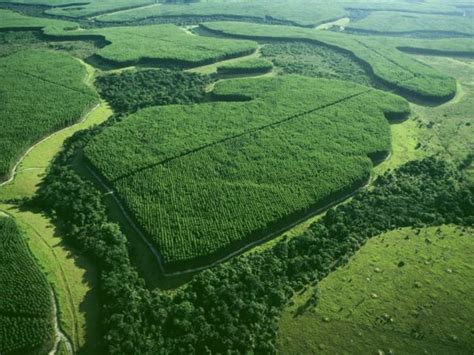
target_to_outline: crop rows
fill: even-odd
[[[17,353],[29,351],[38,347],[51,346],[54,334],[53,325],[53,313],[51,293],[48,283],[33,259],[23,238],[13,220],[9,218],[0,217],[0,285],[3,285],[0,289],[0,354],[16,351]]]
[[[20,155],[31,145],[49,133],[76,122],[97,101],[96,94],[83,81],[85,74],[85,68],[76,60],[64,54],[41,50],[29,50],[16,53],[7,57],[0,58],[0,80],[2,84],[0,91],[2,98],[2,128],[0,132],[0,179],[5,178]]]
[[[354,84],[292,76],[275,78],[236,80],[219,83],[215,89],[217,98],[234,97],[244,92],[251,101],[243,102],[218,102],[187,106],[173,106],[143,110],[99,134],[85,149],[86,157],[112,184],[134,217],[159,250],[167,263],[187,261],[223,251],[267,234],[321,205],[337,195],[361,185],[367,179],[372,165],[368,155],[390,151],[390,132],[384,112],[408,113],[408,106],[403,99]]]

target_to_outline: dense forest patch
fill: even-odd
[[[471,327],[474,322],[474,302],[465,296],[474,292],[474,271],[469,265],[470,256],[474,251],[473,229],[453,226],[418,228],[406,228],[385,233],[370,240],[343,266],[321,281],[317,287],[294,297],[293,304],[285,310],[280,321],[279,346],[282,352],[295,353],[307,352],[309,348],[315,352],[332,354],[336,352],[370,352],[375,353],[379,350],[398,353],[469,353],[474,343],[474,334]]]
[[[80,31],[65,31],[54,28],[47,28],[44,33],[57,38],[86,38],[94,37],[103,38],[110,43],[98,51],[97,55],[105,62],[118,66],[123,66],[139,64],[164,65],[175,67],[189,67],[202,65],[229,58],[254,52],[258,46],[254,41],[197,37],[174,25],[159,25],[132,27],[116,27],[95,29]]]
[[[426,33],[430,33],[433,38],[444,34],[446,36],[463,36],[468,37],[474,35],[474,22],[472,18],[460,16],[453,16],[426,14],[409,14],[401,12],[394,12],[376,11],[370,13],[367,17],[355,22],[351,22],[345,29],[352,31],[373,33],[388,34]]]
[[[270,59],[274,65],[282,69],[283,73],[290,74],[298,74],[311,77],[344,80],[352,81],[363,85],[370,86],[374,85],[373,81],[365,68],[352,58],[349,54],[338,51],[329,47],[305,42],[297,42],[283,41],[281,42],[270,42],[265,44],[261,49],[262,57]]]
[[[216,99],[225,101],[186,106],[178,105],[144,109],[103,131],[85,148],[85,156],[114,187],[136,220],[157,247],[167,264],[192,260],[242,245],[272,232],[324,205],[340,194],[346,193],[363,184],[368,178],[372,164],[368,156],[377,161],[390,151],[390,136],[387,118],[408,114],[408,105],[403,99],[355,84],[306,78],[298,76],[285,76],[276,78],[231,80],[218,83],[213,93]],[[237,98],[244,101],[231,102]]]
[[[0,78],[2,85],[0,92],[3,107],[2,126],[0,133],[0,179],[5,179],[8,175],[15,162],[27,148],[47,134],[73,123],[80,119],[98,100],[97,96],[94,91],[85,84],[86,69],[75,59],[67,55],[44,50],[28,50],[15,53],[6,57],[0,58]]]
[[[23,236],[18,229],[13,219],[0,215],[0,286],[0,334],[0,353],[5,354],[46,353],[53,348],[55,336],[54,326],[53,301],[51,290],[46,279],[39,269],[28,248]]]
[[[211,77],[199,74],[163,69],[151,69],[153,70],[125,71],[121,73],[99,76],[96,80],[96,85],[101,96],[110,103],[117,113],[132,112],[145,107],[151,106],[173,104],[187,104],[201,102],[205,99],[206,93],[206,88],[212,81]]]
[[[307,29],[284,26],[274,26],[236,22],[211,22],[200,25],[206,29],[229,36],[259,40],[277,39],[282,40],[304,40],[331,46],[352,54],[368,67],[378,81],[396,89],[400,94],[436,102],[446,101],[454,96],[456,88],[455,80],[440,73],[434,69],[419,62],[396,49],[400,42],[396,39],[393,43],[388,39],[379,39],[372,37],[356,36],[324,31],[315,31]],[[467,40],[459,42],[443,40],[437,41],[418,41],[413,42],[415,46],[423,48],[426,44],[429,49],[436,45],[439,50],[455,52],[460,50],[473,51],[472,42]]]

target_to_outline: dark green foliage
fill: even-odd
[[[36,352],[40,350],[47,352],[53,347],[54,327],[52,295],[47,281],[39,269],[28,249],[27,245],[13,219],[0,216],[0,354],[19,353],[26,354]]]
[[[117,74],[104,75],[97,78],[96,84],[101,96],[109,102],[116,112],[133,112],[141,108],[158,105],[177,104],[189,104],[203,101],[205,97],[205,87],[212,82],[212,78],[208,76],[198,74],[162,69],[155,70],[127,71]]]
[[[474,224],[474,188],[465,186],[458,171],[448,164],[435,158],[412,162],[393,172],[388,172],[376,181],[374,189],[361,192],[348,203],[331,210],[304,234],[289,241],[281,241],[267,251],[238,257],[227,263],[201,273],[172,296],[159,291],[149,292],[143,288],[143,284],[131,268],[126,251],[125,239],[115,227],[106,221],[103,205],[96,190],[77,176],[68,166],[74,155],[74,150],[83,146],[88,137],[83,135],[82,142],[70,144],[57,160],[41,192],[40,201],[58,214],[66,226],[67,235],[96,258],[103,271],[101,288],[104,296],[104,343],[109,353],[223,353],[232,350],[242,352],[273,353],[279,313],[284,305],[294,293],[301,290],[311,282],[315,283],[338,265],[342,263],[370,237],[399,227],[433,225],[448,223],[470,225]]]
[[[349,54],[321,45],[302,42],[271,42],[264,45],[261,50],[262,56],[270,59],[275,66],[282,68],[284,73],[305,75],[310,77],[347,80],[355,82],[364,85],[373,86],[374,82],[363,66],[354,60]]]
[[[270,72],[273,68],[272,62],[262,58],[254,58],[250,59],[244,60],[222,65],[217,68],[217,73],[225,75],[256,74],[261,74]]]

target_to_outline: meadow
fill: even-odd
[[[170,106],[144,109],[97,135],[85,149],[85,156],[118,192],[135,219],[158,248],[166,263],[176,264],[219,252],[266,235],[329,201],[334,197],[363,184],[368,178],[372,164],[368,156],[376,160],[390,151],[390,138],[387,117],[402,116],[408,113],[407,103],[403,99],[358,85],[293,76],[279,78],[237,79],[218,83],[213,92],[215,102],[189,106]],[[344,127],[345,134],[341,135],[339,127]],[[334,165],[335,154],[339,164]],[[317,166],[317,173],[311,166]]]
[[[419,62],[396,49],[401,43],[396,39],[393,43],[387,38],[380,38],[357,36],[298,28],[286,26],[251,24],[240,22],[208,22],[200,25],[205,29],[225,35],[256,40],[304,40],[337,48],[353,55],[364,64],[367,65],[377,80],[383,84],[395,89],[398,93],[406,96],[433,102],[445,102],[454,96],[456,88],[455,80],[450,77],[440,73],[434,69]],[[455,41],[439,40],[439,42],[426,40],[425,41],[417,40],[413,42],[413,46],[421,50],[426,46],[431,49],[435,45],[438,51],[443,51],[447,53],[462,50],[466,51],[472,55],[472,41],[462,39]],[[410,44],[410,39],[406,43]]]
[[[102,38],[109,44],[98,51],[97,56],[108,63],[119,66],[127,66],[139,64],[151,64],[178,67],[187,67],[203,65],[217,61],[252,53],[256,50],[257,45],[254,41],[197,37],[190,34],[183,29],[171,24],[133,27],[115,27],[76,31],[65,31],[58,28],[45,28],[45,34],[59,39],[64,38],[88,38],[93,37]]]
[[[433,37],[446,36],[452,37],[459,36],[469,37],[474,35],[474,21],[469,17],[428,14],[400,13],[394,12],[376,11],[370,13],[367,17],[355,22],[351,22],[345,29],[351,32],[362,32],[378,34],[398,35],[409,34],[413,35],[415,34]]]
[[[469,353],[474,343],[473,323],[474,303],[466,296],[474,292],[474,273],[467,256],[474,251],[473,229],[449,225],[425,228],[405,228],[385,233],[368,241],[348,262],[320,282],[317,287],[294,297],[293,304],[285,309],[280,322],[279,347],[282,352],[289,354],[311,352],[328,354],[360,352],[409,353]],[[311,298],[315,299],[316,305],[311,304]]]
[[[53,348],[55,334],[54,330],[53,297],[47,281],[29,251],[23,235],[17,227],[13,219],[0,215],[0,282],[1,286],[0,291],[0,353],[5,354],[10,353],[14,354],[27,353],[46,353]]]
[[[33,144],[43,138],[47,134],[76,122],[98,102],[97,94],[84,83],[86,69],[75,59],[65,54],[42,50],[29,50],[18,52],[0,59],[0,76],[3,86],[1,90],[4,112],[2,129],[0,135],[0,179],[6,179],[18,158]]]
[[[60,28],[66,28],[70,29],[75,28],[78,26],[73,22],[61,20],[45,18],[35,17],[26,16],[19,13],[4,9],[0,9],[0,28],[20,29],[39,29],[51,26],[54,26]]]

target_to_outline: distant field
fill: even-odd
[[[77,24],[73,22],[54,19],[35,17],[26,16],[9,10],[0,9],[0,28],[8,28],[37,29],[46,27],[50,26],[54,26],[60,28],[73,28],[77,27]]]
[[[375,84],[366,68],[359,63],[349,54],[324,46],[319,45],[315,43],[282,41],[265,43],[261,50],[263,58],[271,60],[274,65],[285,74],[297,74],[311,77],[332,79],[347,80],[355,82],[363,85],[370,86]]]
[[[455,80],[438,72],[434,69],[417,61],[396,49],[404,43],[405,46],[422,49],[426,46],[430,49],[436,47],[438,51],[451,52],[455,53],[462,51],[474,55],[474,49],[470,40],[466,39],[459,39],[455,41],[443,40],[436,41],[430,40],[408,40],[401,42],[396,37],[393,42],[389,38],[379,39],[373,37],[355,36],[345,34],[311,30],[286,26],[251,24],[240,22],[211,22],[200,25],[204,28],[221,34],[257,40],[277,39],[282,40],[299,39],[332,46],[353,54],[357,58],[368,66],[378,80],[391,87],[396,88],[399,93],[420,99],[438,102],[446,101],[454,96],[456,88]]]
[[[420,33],[431,34],[431,36],[439,35],[444,33],[445,36],[452,35],[472,36],[474,33],[474,21],[471,17],[420,14],[397,12],[376,11],[370,13],[367,17],[355,22],[351,22],[346,28],[347,30],[382,34],[399,34]]]
[[[16,53],[6,57],[0,58],[0,80],[2,84],[0,95],[2,99],[2,128],[0,132],[0,179],[6,179],[15,162],[26,149],[47,134],[76,122],[90,109],[98,102],[97,94],[83,82],[86,76],[86,69],[75,59],[64,54],[43,50],[29,50]]]
[[[344,17],[350,13],[339,4],[331,5],[308,1],[303,1],[284,1],[266,2],[262,1],[250,2],[199,2],[182,5],[170,4],[158,4],[151,7],[118,13],[107,14],[99,17],[98,20],[104,22],[124,22],[142,20],[157,17],[157,18],[184,17],[225,17],[237,19],[247,18],[254,21],[273,21],[280,22],[302,26],[315,26],[321,23]]]
[[[217,84],[214,93],[216,99],[226,101],[187,106],[169,106],[144,109],[99,134],[85,149],[85,155],[118,192],[132,214],[157,247],[168,264],[191,260],[228,249],[263,236],[328,202],[337,195],[352,190],[366,181],[372,165],[368,155],[377,160],[390,150],[390,136],[388,123],[383,112],[391,117],[406,114],[408,110],[407,102],[395,96],[357,85],[335,81],[316,80],[297,76],[270,78],[230,80]]]
[[[287,308],[280,322],[279,339],[279,349],[285,354],[318,353],[423,353],[470,354],[474,349],[474,302],[470,296],[474,291],[474,272],[470,257],[474,251],[473,229],[451,226],[426,228],[419,230],[407,228],[389,232],[368,241],[349,261],[347,265],[336,270],[318,284],[316,306],[304,305],[312,294],[311,290],[295,297],[295,304]]]
[[[109,63],[120,66],[126,66],[138,64],[155,64],[190,67],[206,64],[232,57],[249,54],[257,49],[257,45],[254,41],[212,38],[195,36],[188,33],[183,29],[171,24],[158,25],[135,27],[116,27],[74,31],[65,31],[54,28],[48,28],[44,33],[60,38],[81,38],[93,36],[105,39],[109,44],[98,51],[98,56]]]
[[[73,3],[73,5],[65,7],[57,7],[46,11],[46,13],[53,15],[69,17],[73,18],[88,17],[114,11],[118,11],[131,8],[144,6],[155,3],[155,0],[91,0],[87,1],[75,0],[76,1],[69,0],[65,0],[64,3]],[[50,2],[45,0],[39,0],[45,3],[50,4]]]
[[[13,219],[0,215],[0,339],[0,353],[5,354],[48,353],[53,347],[55,337],[53,308],[51,291],[47,281],[29,251],[23,236],[18,229]]]

